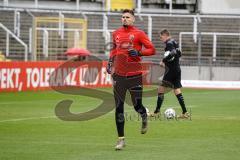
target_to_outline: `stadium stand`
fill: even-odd
[[[142,11],[153,12],[158,12],[159,8],[168,10],[169,6],[169,0],[142,0]],[[185,13],[190,12],[196,12],[197,8],[197,1],[195,0],[172,0],[172,8],[176,11],[185,11]]]
[[[121,25],[119,19],[121,18],[118,12],[113,13],[105,12],[91,12],[93,11],[85,12],[74,11],[56,10],[28,9],[4,8],[0,8],[0,15],[1,23],[5,25],[9,29],[14,33],[14,12],[18,11],[20,14],[20,38],[27,44],[29,44],[29,29],[32,28],[34,17],[59,17],[59,12],[61,11],[65,18],[87,18],[87,26],[88,30],[87,35],[87,48],[90,52],[95,54],[104,55],[106,47],[103,24],[104,15],[106,15],[108,20],[107,28],[110,33]],[[172,36],[178,40],[180,32],[194,32],[194,21],[197,15],[185,14],[173,14],[175,15],[163,14],[145,13],[136,16],[136,26],[142,29],[148,34],[148,25],[149,17],[151,17],[152,23],[152,39],[157,49],[158,55],[152,58],[158,61],[160,57],[159,54],[163,52],[163,45],[159,40],[159,31],[164,28],[168,28],[172,32]],[[225,16],[201,15],[201,28],[200,26],[201,32],[215,33],[219,32],[220,33],[239,33],[240,19],[238,16]],[[218,65],[217,62],[221,64],[227,61],[229,65],[236,65],[236,61],[240,59],[239,36],[217,35],[217,44],[216,49],[218,61],[212,63]],[[182,63],[186,65],[193,64],[191,65],[197,64],[197,57],[198,43],[194,42],[194,35],[186,35],[182,34],[182,49],[184,53],[182,60]],[[213,54],[213,35],[202,35],[202,57],[206,59],[206,63],[209,63],[209,58],[211,61]],[[10,39],[10,55],[7,57],[14,60],[23,60],[23,47],[13,39]],[[56,40],[55,47],[51,50],[61,54],[69,48],[66,44],[62,44]],[[0,50],[5,51],[6,47],[5,43],[6,35],[4,31],[0,29]],[[162,1],[150,0],[152,1],[142,1],[144,5],[146,4],[165,3]],[[192,5],[197,1],[184,1],[185,5],[190,4]],[[29,59],[31,59],[32,55],[29,51]],[[175,4],[180,3],[180,1],[173,1]],[[55,58],[53,57],[44,60],[52,60]],[[64,59],[64,57],[60,58],[59,57],[55,59]],[[98,3],[101,1],[94,1],[94,3]],[[39,49],[40,53],[43,50]],[[50,47],[48,51],[51,51]]]

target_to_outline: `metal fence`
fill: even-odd
[[[168,28],[172,32],[172,37],[179,41],[181,47],[183,52],[182,63],[185,65],[209,65],[210,62],[201,57],[207,57],[212,60],[212,65],[226,65],[235,66],[239,64],[235,61],[240,59],[240,16],[232,16],[200,15],[160,14],[136,14],[136,26],[145,31],[153,42],[157,50],[157,55],[150,58],[152,60],[159,61],[163,52],[164,45],[159,38],[159,31],[164,28]],[[13,14],[8,18],[5,17],[9,15],[9,11],[15,13],[16,9],[13,8],[9,9],[1,9],[0,19],[5,26],[11,28],[13,25],[12,32],[29,45],[30,47],[32,42],[29,28],[33,27],[32,23],[34,17],[42,16],[43,17],[50,16],[59,17],[61,14],[68,18],[78,17],[79,18],[85,18],[87,21],[87,47],[93,54],[105,55],[109,53],[108,49],[108,45],[111,40],[111,35],[112,31],[121,26],[120,13],[106,12],[86,12],[70,11],[42,10],[28,9],[30,10],[17,9],[18,14]],[[23,49],[12,49],[10,55],[12,54],[16,56],[18,52],[24,53]],[[34,60],[31,59],[33,52],[29,46],[30,49],[28,53],[28,60]],[[5,33],[1,31],[0,33],[1,39],[6,39]],[[0,48],[5,54],[5,45],[1,45],[0,43]],[[12,59],[24,60],[24,58],[15,58],[13,55]],[[60,49],[63,53],[67,48],[67,47]],[[20,23],[20,25],[15,25],[15,23]],[[5,11],[8,15],[4,15]],[[49,28],[51,26],[45,26]],[[44,37],[38,37],[42,39]]]

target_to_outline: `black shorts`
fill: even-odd
[[[134,107],[136,104],[136,99],[142,99],[142,89],[143,91],[142,84],[142,75],[128,76],[121,76],[114,74],[113,77],[113,84],[114,94],[116,105],[116,107],[119,102],[124,102],[125,100],[126,92],[129,91],[131,95],[131,99],[133,103]]]
[[[162,82],[161,86],[162,86],[175,89],[180,88],[182,87],[181,80],[181,70],[179,71],[170,70],[166,72],[165,72]]]

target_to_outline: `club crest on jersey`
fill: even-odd
[[[120,43],[119,35],[118,37],[117,35],[115,39],[116,43]]]
[[[134,39],[134,35],[130,34],[132,35],[129,35],[129,39],[132,43]]]

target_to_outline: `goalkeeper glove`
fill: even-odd
[[[130,56],[135,57],[137,56],[141,56],[141,53],[138,51],[134,49],[129,49],[131,50],[128,50]]]
[[[111,74],[112,70],[113,60],[114,59],[110,58],[106,67],[106,70],[108,74]]]
[[[164,53],[164,57],[163,62],[170,62],[174,60],[175,56],[175,52],[174,51],[170,52],[172,51],[167,51]]]

